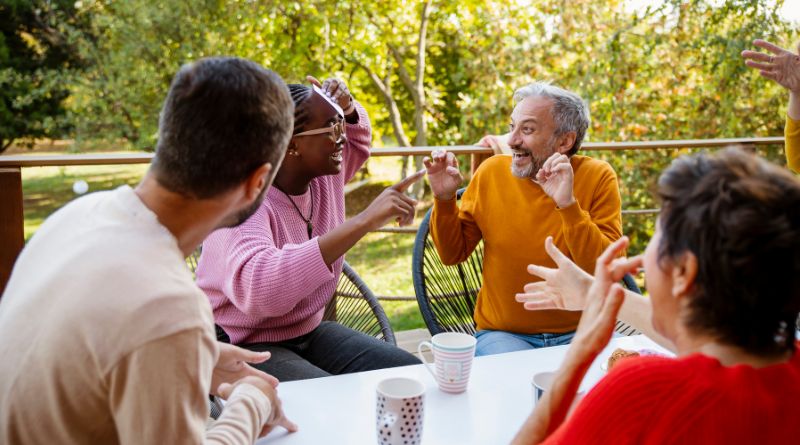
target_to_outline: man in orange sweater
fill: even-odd
[[[493,156],[479,167],[462,197],[460,208],[456,203],[456,192],[462,181],[453,153],[435,152],[424,161],[435,199],[431,222],[431,235],[444,264],[456,264],[467,259],[482,238],[485,246],[483,285],[478,296],[474,316],[477,327],[477,356],[570,343],[581,313],[558,310],[527,312],[514,298],[532,278],[526,271],[526,264],[553,264],[544,249],[544,240],[551,235],[556,245],[584,270],[592,271],[597,258],[610,243],[621,237],[621,201],[615,171],[605,162],[576,154],[590,123],[587,104],[577,95],[557,87],[538,82],[518,89],[514,95],[515,107],[511,116],[511,132],[507,140],[513,154]]]

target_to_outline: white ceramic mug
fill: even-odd
[[[433,376],[441,390],[450,393],[460,393],[466,390],[468,383],[476,346],[476,338],[470,334],[446,332],[434,335],[430,342],[424,341],[419,344],[418,352],[426,367]],[[427,347],[432,350],[434,358],[434,367],[427,361],[422,352],[423,347]]]
[[[383,445],[419,445],[422,438],[424,413],[424,396],[425,386],[418,380],[402,377],[396,377],[383,380],[378,385],[376,391],[376,429],[378,444]]]
[[[545,392],[549,391],[556,376],[556,372],[546,372],[535,373],[531,381],[533,405],[536,405]],[[576,394],[570,407],[570,413],[577,404],[582,398],[584,394],[584,390],[579,390]]]

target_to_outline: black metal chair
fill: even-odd
[[[458,332],[474,334],[476,329],[473,317],[476,299],[482,283],[483,255],[483,240],[479,243],[471,255],[462,263],[451,266],[443,265],[430,235],[430,220],[432,209],[423,218],[416,236],[412,260],[412,277],[419,308],[431,336],[443,332]],[[625,335],[632,335],[640,333],[627,324],[618,320],[615,328],[616,332]],[[623,286],[632,291],[641,293],[632,276],[626,275],[623,280]],[[456,193],[459,200],[465,189],[461,189]]]
[[[324,320],[336,321],[341,324],[355,330],[383,340],[393,345],[397,345],[393,330],[383,309],[376,297],[361,278],[348,263],[344,262],[342,271],[333,297],[326,307],[323,317]]]
[[[385,312],[376,297],[361,278],[348,263],[344,262],[342,271],[333,297],[327,305],[322,320],[331,321],[336,321],[343,325],[355,330],[396,345],[395,336]],[[198,247],[187,259],[187,264],[194,274],[201,252],[201,247]],[[227,336],[220,327],[216,326],[218,338],[224,341]]]

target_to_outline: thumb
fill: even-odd
[[[563,266],[565,262],[570,260],[554,244],[552,236],[548,236],[545,241],[545,249],[547,253],[554,262],[559,266]]]
[[[314,85],[321,88],[321,84],[319,81],[319,80],[312,76],[309,75],[306,77],[307,81],[308,81]]]
[[[426,174],[426,170],[424,168],[409,176],[395,184],[389,187],[401,193],[406,191],[408,187],[416,182]]]
[[[228,383],[224,383],[220,384],[217,390],[217,394],[223,399],[227,400],[230,396],[234,388],[232,384]]]
[[[246,352],[242,354],[241,359],[246,362],[251,363],[261,363],[267,360],[271,357],[271,353],[268,351],[259,352],[253,351],[245,350]]]

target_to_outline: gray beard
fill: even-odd
[[[520,168],[515,167],[512,159],[511,169],[512,175],[519,178],[535,180],[536,175],[543,166],[546,161],[555,151],[554,149],[557,136],[553,135],[548,142],[548,151],[551,153],[543,158],[539,158],[531,152],[530,153],[532,162],[526,167]]]
[[[543,165],[548,158],[541,159],[537,158],[531,153],[531,160],[532,162],[525,167],[519,168],[515,166],[512,158],[511,171],[512,175],[519,178],[524,179],[535,179],[536,175]]]

